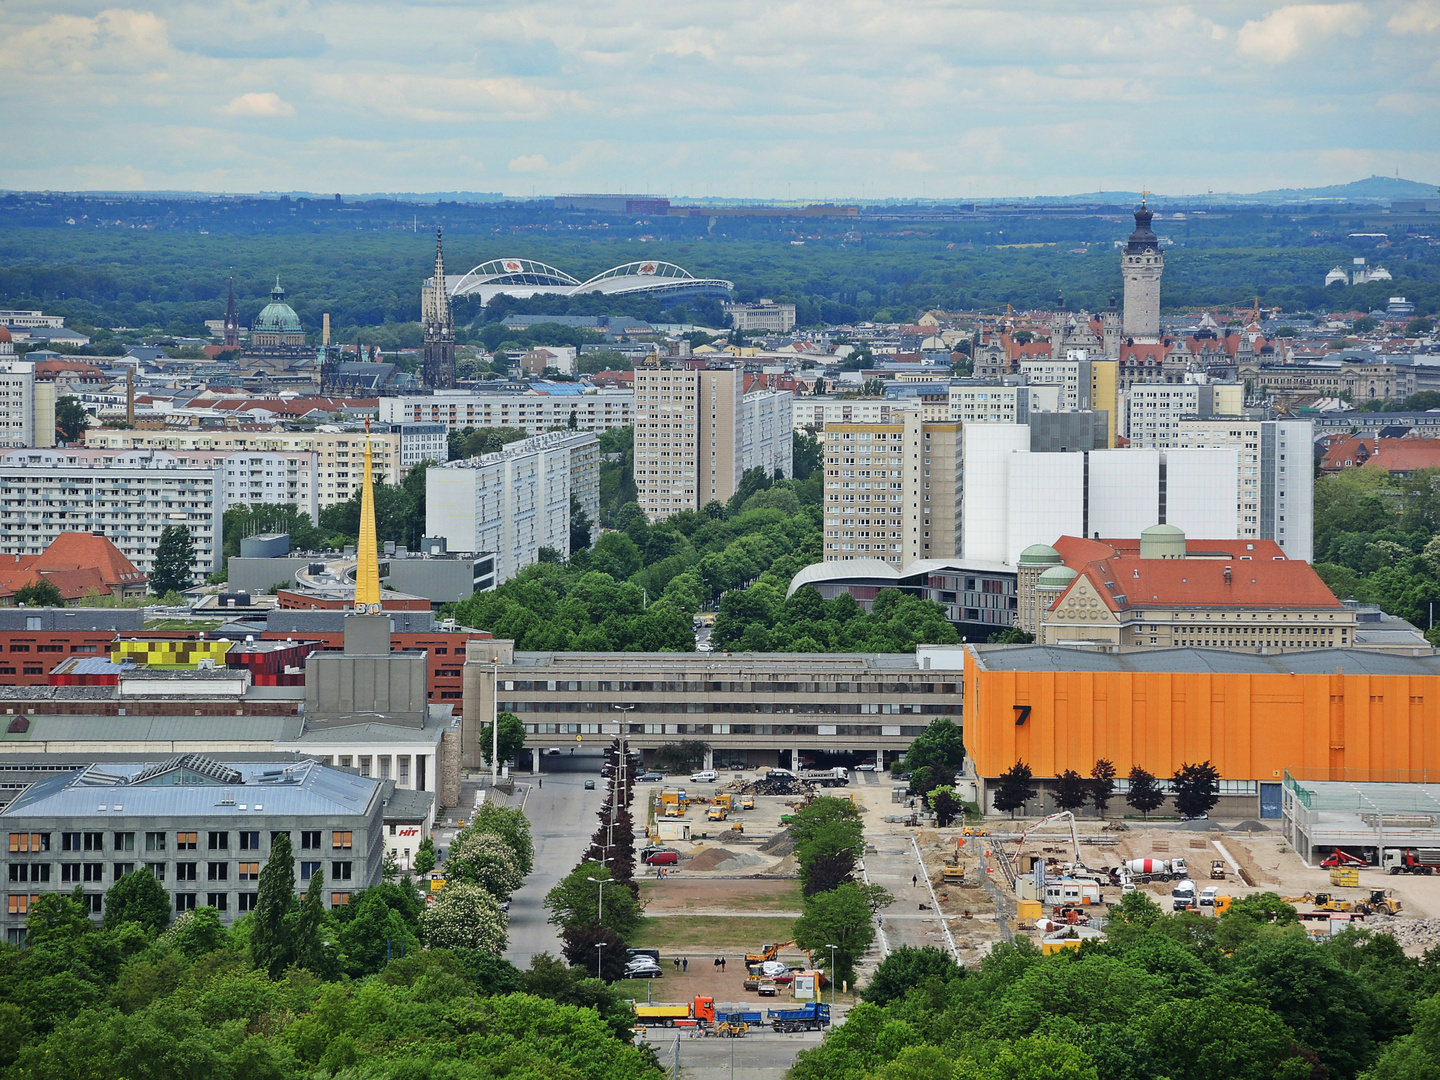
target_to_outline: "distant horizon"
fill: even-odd
[[[583,196],[667,200],[673,205],[753,205],[776,206],[848,205],[869,206],[906,205],[947,205],[957,203],[996,204],[1042,201],[1125,205],[1145,199],[1156,203],[1219,201],[1278,201],[1288,196],[1296,200],[1316,203],[1353,201],[1375,203],[1393,199],[1440,198],[1440,185],[1398,177],[1373,174],[1356,180],[1259,191],[1212,190],[1201,193],[1100,189],[1082,192],[999,195],[896,195],[881,197],[784,198],[771,196],[669,194],[636,188],[608,190],[571,189],[528,193],[472,190],[426,191],[338,191],[341,201],[488,202],[539,202],[561,197]],[[20,189],[0,188],[0,195],[129,198],[304,198],[319,201],[333,200],[337,193],[305,189],[121,189],[93,188]],[[1365,192],[1366,184],[1379,190]]]

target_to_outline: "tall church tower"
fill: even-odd
[[[1122,271],[1124,286],[1123,331],[1127,338],[1159,340],[1160,287],[1163,270],[1163,258],[1156,235],[1151,228],[1153,213],[1148,210],[1142,197],[1142,204],[1134,211],[1135,227],[1122,256]]]
[[[441,229],[437,227],[437,246],[433,279],[422,287],[422,319],[424,339],[423,381],[427,389],[453,389],[456,384],[454,352],[454,330],[444,268]]]
[[[223,331],[223,347],[228,350],[239,348],[239,327],[232,278],[229,283],[229,291],[227,307]]]

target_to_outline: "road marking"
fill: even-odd
[[[960,965],[961,961],[957,947],[949,928],[948,923],[941,911],[940,906],[918,848],[918,844],[914,836],[910,836],[910,842],[914,856],[920,868],[919,875],[926,882],[931,901],[942,930],[956,963]]]

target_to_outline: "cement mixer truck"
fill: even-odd
[[[1128,877],[1131,881],[1142,884],[1154,881],[1164,882],[1188,878],[1188,870],[1185,860],[1180,858],[1170,860],[1145,858],[1128,860],[1119,867],[1110,869],[1109,873],[1113,883],[1118,885],[1123,884],[1123,879]]]

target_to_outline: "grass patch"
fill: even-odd
[[[222,625],[223,620],[208,618],[195,618],[174,617],[149,619],[145,620],[144,629],[155,631],[195,631],[215,629]]]
[[[757,949],[770,942],[790,939],[794,920],[787,917],[725,917],[673,915],[644,918],[629,941],[631,947],[645,946],[659,948],[663,951],[722,951],[743,952]]]
[[[721,897],[710,894],[693,895],[681,892],[675,882],[662,883],[652,880],[642,880],[640,884],[642,902],[648,905],[654,903],[661,912],[683,913],[688,910],[714,910],[722,908],[738,911],[755,912],[794,912],[803,909],[802,885],[797,881],[760,882],[738,881]]]

